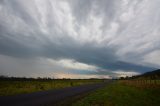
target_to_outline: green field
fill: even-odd
[[[0,81],[0,96],[14,95],[19,94],[29,93],[39,91],[54,89],[62,88],[67,87],[76,86],[86,84],[90,84],[100,82],[104,81],[103,80],[91,79],[87,79],[89,80],[85,79],[81,80],[80,78],[79,80],[73,79],[57,79],[53,80],[46,80],[38,81],[40,80],[26,81]]]
[[[76,102],[75,102],[71,105],[76,106],[160,106],[160,80],[125,80],[123,81],[117,81],[103,88],[91,93],[87,96],[83,98],[82,98]]]

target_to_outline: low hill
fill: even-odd
[[[135,80],[135,78],[138,79],[136,78],[141,79],[160,79],[160,69],[157,69],[157,70],[149,72],[147,72],[141,75],[134,77]]]

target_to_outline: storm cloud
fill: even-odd
[[[0,74],[18,76],[54,76],[69,77],[73,76],[75,74],[82,78],[86,78],[98,76],[102,77],[119,76],[126,73],[126,75],[133,74],[131,75],[138,74],[160,68],[160,35],[159,37],[160,28],[159,24],[160,20],[160,0],[133,0],[81,0],[35,0],[31,1],[19,0],[2,0],[0,4]]]

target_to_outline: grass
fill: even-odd
[[[156,80],[156,84],[153,80],[151,81],[146,80],[148,81],[140,80],[142,81],[133,80],[135,81],[129,80],[125,81],[118,81],[111,84],[103,88],[91,93],[87,96],[76,102],[71,105],[76,106],[160,106],[160,81],[158,80]]]
[[[102,82],[102,80],[98,80],[94,79],[86,80],[76,80],[66,79],[63,79],[59,80],[52,80],[46,81],[48,80],[40,81],[36,80],[32,81],[0,81],[0,96],[14,95],[21,94],[29,93],[39,91],[41,91],[53,89],[57,89],[67,87],[76,86],[80,85],[89,84],[93,83]]]

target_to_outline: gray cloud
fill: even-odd
[[[125,0],[120,1],[112,0],[83,0],[57,1],[59,0],[51,1],[48,0],[44,1],[32,1],[34,2],[14,0],[12,1],[4,0],[0,2],[0,54],[4,56],[10,56],[16,59],[20,58],[25,61],[25,57],[32,60],[38,61],[37,58],[48,58],[59,61],[60,60],[67,59],[74,60],[78,62],[98,67],[97,72],[89,73],[96,74],[115,74],[111,72],[114,71],[120,70],[127,71],[133,71],[142,73],[148,71],[155,69],[154,67],[159,68],[160,65],[156,59],[155,62],[151,63],[151,59],[147,61],[146,57],[150,54],[155,58],[153,52],[158,50],[160,46],[160,38],[158,35],[160,28],[157,23],[159,22],[160,16],[156,11],[160,11],[159,4],[160,4],[157,0],[151,1],[130,1]],[[80,70],[76,73],[87,73],[86,71]],[[30,70],[36,70],[40,69],[31,68]],[[59,67],[55,66],[56,68],[51,70],[55,70]],[[1,61],[5,61],[4,57]],[[65,70],[64,68],[60,68],[61,70]],[[28,71],[29,74],[33,71]],[[48,64],[46,67],[50,67]]]

